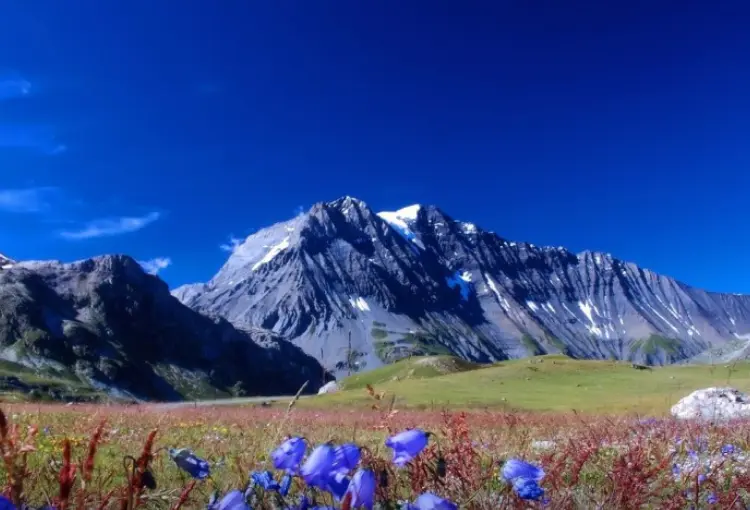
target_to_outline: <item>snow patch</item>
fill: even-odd
[[[286,249],[290,247],[290,238],[286,237],[282,242],[274,246],[270,247],[270,249],[262,259],[255,264],[253,266],[251,270],[255,271],[263,265],[268,263],[280,253]]]
[[[15,261],[6,256],[1,253],[0,254],[0,262],[4,262],[2,263],[4,264],[0,265],[0,269],[7,270],[5,269],[10,269],[15,265]]]
[[[465,235],[466,234],[475,234],[477,231],[477,226],[471,223],[462,223],[462,229]]]
[[[647,303],[645,304],[650,308],[652,312],[665,322],[671,329],[678,333],[679,333],[679,330],[663,316],[660,314],[652,307]]]
[[[589,302],[585,303],[578,301],[578,305],[581,310],[586,316],[591,323],[594,324],[594,321],[592,315],[592,307],[590,303]]]
[[[469,282],[469,284],[472,280],[472,275],[468,271],[464,271],[460,276],[460,278],[466,282]]]
[[[532,311],[537,311],[538,309],[538,307],[535,302],[531,301],[527,301],[526,304]]]
[[[450,289],[451,288],[459,287],[462,299],[465,301],[468,301],[470,290],[471,275],[466,272],[460,273],[456,271],[453,276],[446,277],[446,282]],[[464,279],[465,275],[468,275],[468,279]]]
[[[420,206],[411,206],[395,212],[381,212],[376,215],[385,221],[405,239],[422,249],[425,249],[424,244],[417,238],[415,233],[410,228],[407,221],[414,221],[416,218],[416,212],[412,209],[416,207],[417,213]]]
[[[552,304],[548,302],[543,304],[542,303],[542,308],[549,311],[551,313],[556,313],[556,311]]]
[[[733,326],[737,325],[736,324],[736,323],[735,319],[730,317],[729,319]]]
[[[358,309],[361,311],[366,312],[370,311],[370,308],[367,302],[361,297],[359,297],[355,299],[350,297],[349,301],[352,306],[353,307]]]
[[[485,274],[485,278],[489,287],[495,294],[500,304],[506,312],[510,309],[509,303],[507,301],[499,292],[495,283],[489,275]]]
[[[415,204],[403,208],[395,212],[400,218],[411,221],[415,221],[417,218],[420,208],[421,210],[421,205]]]
[[[602,336],[603,332],[597,325],[594,320],[592,314],[592,308],[593,306],[589,300],[585,303],[579,301],[578,305],[581,310],[586,316],[591,324],[586,326],[589,332],[597,336]],[[595,306],[594,308],[595,312],[596,310]]]

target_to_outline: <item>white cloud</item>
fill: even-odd
[[[228,243],[222,244],[220,245],[220,249],[228,252],[232,253],[242,244],[244,240],[239,238],[235,238],[234,236],[230,236]]]
[[[137,231],[142,229],[159,219],[162,215],[158,212],[152,212],[144,216],[136,217],[107,218],[94,220],[85,225],[82,229],[73,231],[64,231],[60,233],[61,237],[71,240],[79,240],[118,235]]]
[[[169,267],[172,263],[171,259],[167,257],[158,257],[150,260],[138,261],[138,262],[146,272],[153,275],[157,275],[160,271]]]
[[[46,211],[51,207],[51,203],[54,197],[58,192],[57,188],[51,187],[38,187],[36,188],[14,189],[0,189],[0,210],[15,213],[38,213]]]

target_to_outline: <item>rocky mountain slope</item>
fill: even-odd
[[[157,277],[145,273],[136,261],[126,256],[107,256],[69,264],[54,262],[0,262],[0,349],[0,358],[50,374],[83,381],[91,387],[116,394],[148,399],[170,400],[226,395],[241,390],[248,395],[294,394],[307,379],[310,392],[322,384],[323,369],[316,360],[272,333],[257,329],[241,330],[223,319],[204,316],[183,305],[169,293],[167,285]]]
[[[413,353],[438,354],[452,353],[471,361],[487,361],[561,352],[580,358],[617,358],[659,364],[716,356],[726,360],[750,351],[750,297],[705,292],[600,252],[573,254],[569,250],[508,241],[471,223],[457,221],[433,206],[410,206],[399,211],[375,213],[362,201],[350,197],[315,205],[307,213],[257,232],[244,240],[210,282],[176,288],[172,294],[196,311],[223,316],[236,325],[265,327],[289,339],[338,374],[372,368]]]

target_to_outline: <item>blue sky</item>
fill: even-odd
[[[106,253],[128,253],[140,260],[152,260],[170,285],[208,279],[227,258],[220,246],[318,202],[352,194],[379,210],[391,210],[414,203],[430,203],[512,240],[604,251],[710,290],[750,293],[748,217],[750,145],[750,40],[746,33],[750,14],[741,2],[617,2],[585,2],[311,1],[267,2],[241,0],[201,1],[5,0],[0,21],[0,251],[14,258],[73,260]]]

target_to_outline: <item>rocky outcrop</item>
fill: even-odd
[[[734,419],[750,418],[750,400],[747,395],[734,388],[727,387],[717,388],[713,387],[697,390],[683,398],[671,408],[671,415],[678,419],[688,420],[692,419],[716,422],[722,422]]]

